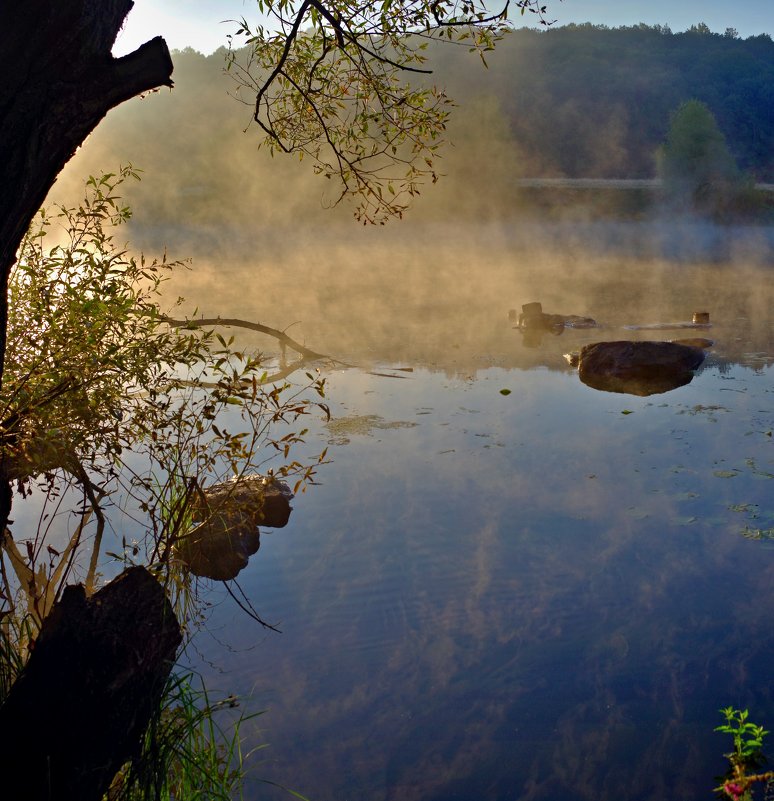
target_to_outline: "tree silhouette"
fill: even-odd
[[[680,105],[673,116],[667,138],[658,155],[658,165],[666,196],[670,203],[685,209],[694,209],[701,212],[719,212],[733,203],[744,183],[741,174],[712,113],[706,104],[697,100],[690,100]]]

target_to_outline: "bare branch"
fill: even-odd
[[[232,73],[241,86],[256,94],[252,117],[265,136],[264,142],[271,150],[310,156],[316,172],[338,183],[336,204],[348,196],[359,202],[354,216],[365,222],[384,222],[388,217],[400,216],[425,183],[439,179],[434,163],[453,103],[442,90],[425,82],[412,87],[410,77],[431,74],[424,51],[430,41],[463,45],[483,58],[511,26],[507,18],[513,7],[536,14],[545,25],[545,7],[537,0],[505,0],[497,12],[488,12],[484,0],[386,0],[382,4],[359,0],[305,0],[301,2],[264,0],[263,9],[281,23],[283,34],[274,34],[261,27],[252,32],[244,19],[239,32],[248,38],[247,64],[239,64]],[[229,68],[237,64],[240,53],[234,49],[229,55]]]
[[[205,318],[194,320],[179,320],[164,316],[161,321],[175,328],[200,328],[208,326],[234,326],[252,330],[269,335],[296,351],[310,361],[326,358],[324,354],[318,353],[307,348],[294,340],[282,331],[262,324],[235,318]]]

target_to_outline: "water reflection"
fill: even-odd
[[[321,233],[310,271],[307,251],[264,253],[259,289],[246,293],[246,257],[189,278],[185,293],[208,314],[221,311],[278,326],[299,318],[295,339],[364,369],[329,370],[327,392],[335,425],[315,427],[307,436],[312,453],[330,445],[333,462],[322,469],[280,538],[262,533],[261,556],[240,574],[240,583],[262,616],[281,623],[282,636],[252,630],[232,603],[219,605],[198,644],[211,688],[253,694],[253,708],[267,708],[249,743],[271,742],[255,775],[282,782],[316,801],[414,799],[650,799],[708,797],[726,745],[713,731],[720,705],[751,706],[759,720],[774,720],[771,674],[774,640],[768,621],[774,599],[774,557],[770,539],[743,534],[774,526],[771,498],[773,364],[772,285],[761,254],[730,265],[665,262],[648,251],[635,256],[577,247],[569,239],[551,253],[530,249],[515,231],[478,229],[474,243],[446,229],[413,240],[403,228],[396,234],[352,234],[345,243]],[[711,311],[713,347],[692,382],[653,398],[600,393],[579,381],[562,356],[634,324],[687,319],[696,308]],[[524,348],[507,310],[534,297],[599,321],[605,330],[564,328],[561,336],[544,336],[538,347]],[[248,788],[248,798],[270,798],[272,791],[257,781]],[[625,332],[634,341],[654,338],[646,329]],[[402,380],[384,377],[398,367],[411,367]]]
[[[226,689],[254,690],[256,706],[271,708],[260,722],[271,745],[258,775],[282,780],[312,798],[425,799],[468,798],[595,799],[701,797],[721,768],[723,744],[711,733],[720,703],[753,704],[762,718],[774,715],[769,679],[774,641],[766,621],[774,596],[774,555],[740,535],[739,502],[771,510],[767,480],[754,475],[747,460],[771,468],[771,445],[756,412],[774,388],[771,370],[756,374],[738,367],[724,374],[711,370],[659,402],[592,393],[569,374],[484,370],[471,382],[422,371],[401,383],[348,370],[330,376],[329,396],[336,399],[335,417],[385,421],[367,432],[350,428],[322,477],[324,483],[299,498],[300,511],[280,538],[265,543],[262,558],[242,574],[242,585],[269,618],[282,621],[282,637],[260,638],[224,606],[212,625],[231,624],[230,645],[255,648],[229,657],[227,675],[212,677]],[[222,652],[205,650],[205,655],[222,665]],[[414,421],[412,429],[386,423]],[[252,797],[267,797],[257,784]]]

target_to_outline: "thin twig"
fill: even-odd
[[[234,593],[227,582],[223,582],[225,589],[237,604],[246,614],[266,628],[270,629],[278,633],[282,633],[280,629],[264,621],[252,606],[236,580],[234,583],[239,589],[244,601],[243,603]]]

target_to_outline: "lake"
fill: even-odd
[[[279,626],[281,634],[264,631],[237,608],[219,585],[204,588],[213,609],[187,655],[213,692],[240,693],[247,711],[266,711],[245,729],[247,748],[269,744],[253,756],[247,799],[290,797],[262,779],[282,784],[316,801],[444,801],[448,799],[528,800],[709,798],[731,740],[714,732],[721,706],[749,707],[754,721],[774,725],[772,610],[774,606],[774,350],[771,229],[718,228],[699,222],[606,223],[578,220],[561,223],[440,224],[370,229],[232,231],[139,231],[144,248],[161,241],[195,259],[193,270],[175,286],[203,314],[242,317],[285,329],[298,340],[332,358],[316,364],[326,378],[332,421],[314,419],[300,455],[329,450],[316,484],[298,496],[287,528],[263,531],[261,547],[237,581],[264,619]],[[690,385],[646,397],[595,391],[581,383],[562,355],[599,339],[673,339],[698,332],[631,330],[627,326],[688,321],[694,311],[709,311],[713,326],[698,333],[716,342]],[[507,313],[538,300],[547,312],[592,316],[604,327],[525,339]]]

